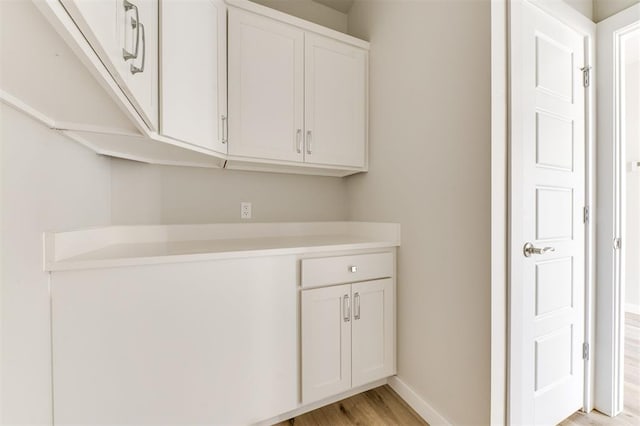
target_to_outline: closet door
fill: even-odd
[[[305,40],[305,161],[309,163],[340,166],[365,167],[366,143],[366,120],[367,52],[359,48],[315,34],[307,33]]]
[[[304,96],[303,87],[304,34],[302,30],[274,20],[236,9],[229,9],[229,144],[228,155],[261,159],[299,162],[303,161],[302,145]]]

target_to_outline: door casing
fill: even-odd
[[[597,277],[598,283],[596,297],[598,301],[595,320],[598,337],[594,350],[598,365],[595,371],[595,379],[598,384],[594,391],[594,406],[600,411],[613,417],[623,411],[624,369],[624,251],[625,243],[623,239],[621,249],[614,249],[614,239],[625,236],[625,212],[623,195],[626,190],[624,169],[625,165],[625,146],[621,130],[623,117],[622,98],[621,50],[624,39],[630,34],[640,30],[640,3],[629,8],[598,23],[597,39],[599,78],[596,82],[600,96],[598,100],[598,175],[597,179],[598,193],[598,235]]]

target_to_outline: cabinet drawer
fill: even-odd
[[[388,252],[386,253],[380,253],[308,259],[303,259],[301,269],[301,283],[302,287],[312,287],[368,280],[393,276],[393,253]]]

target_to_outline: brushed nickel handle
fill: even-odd
[[[343,295],[343,316],[344,322],[349,322],[350,320],[351,312],[350,299],[348,294]]]
[[[125,12],[125,19],[126,17],[126,13],[130,10],[134,10],[135,14],[135,20],[131,17],[131,27],[136,30],[135,41],[136,39],[135,45],[134,52],[129,51],[123,47],[122,51],[124,60],[136,59],[138,57],[139,47],[139,35],[140,30],[139,19],[139,12],[138,7],[134,4],[126,0],[123,0],[123,4]],[[126,28],[125,30],[125,36],[126,34]],[[126,42],[126,36],[125,39]]]
[[[308,130],[306,134],[306,146],[307,154],[311,155],[312,153],[312,145],[311,147],[312,141],[312,131],[310,130]]]
[[[302,148],[301,144],[302,140],[302,131],[301,129],[297,129],[296,136],[296,149],[297,153],[301,153],[302,152]]]
[[[528,242],[524,245],[523,250],[523,252],[525,257],[529,257],[535,254],[536,255],[541,255],[552,252],[555,252],[555,248],[551,247],[538,248],[534,247],[532,243]]]
[[[360,296],[358,292],[357,291],[354,295],[354,320],[359,320],[360,318]]]
[[[358,271],[358,267],[354,265],[350,265],[352,266],[349,266],[348,271],[352,273],[356,273]]]
[[[144,72],[145,66],[146,48],[145,33],[145,29],[144,25],[140,22],[138,22],[138,26],[141,27],[142,31],[142,53],[141,66],[139,67],[134,66],[136,65],[131,64],[130,69],[131,73],[135,75],[135,74]]]
[[[222,130],[222,138],[221,142],[222,144],[226,144],[228,141],[228,133],[226,128],[228,123],[227,119],[228,118],[224,115],[221,116]]]

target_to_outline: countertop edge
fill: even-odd
[[[43,269],[48,272],[54,272],[78,270],[141,266],[208,261],[244,258],[309,254],[328,252],[392,248],[400,246],[400,241],[375,241],[377,242],[351,243],[316,246],[260,249],[237,250],[218,252],[170,255],[90,260],[86,260],[46,262]]]

